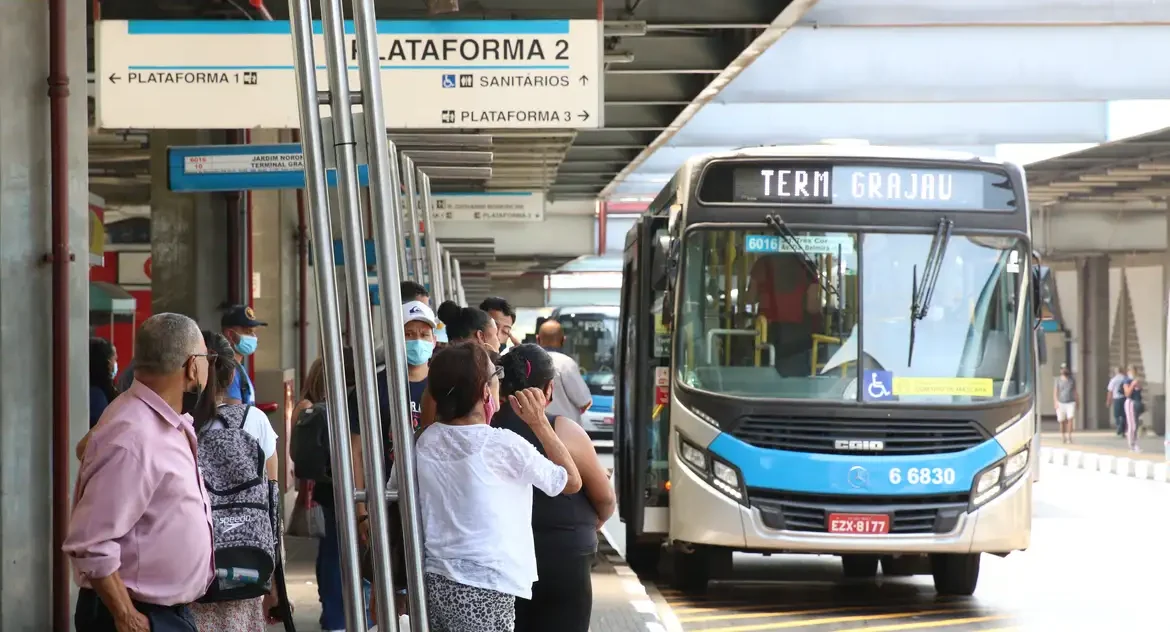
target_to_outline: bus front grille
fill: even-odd
[[[951,532],[968,506],[968,494],[952,494],[902,497],[896,496],[854,496],[799,494],[749,488],[748,495],[750,505],[758,510],[766,527],[772,529],[816,533],[828,532],[827,518],[832,513],[886,515],[890,517],[890,534],[938,534]]]
[[[852,418],[745,417],[740,420],[729,433],[736,438],[757,448],[809,453],[870,455],[902,455],[935,454],[959,452],[980,444],[990,437],[975,421],[959,419],[894,420],[883,418]]]

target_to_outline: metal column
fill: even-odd
[[[358,558],[357,502],[365,500],[369,516],[368,544],[374,572],[378,623],[381,630],[398,631],[390,563],[389,514],[386,499],[386,480],[367,274],[360,262],[365,260],[357,165],[357,151],[352,106],[355,102],[382,104],[373,0],[353,0],[359,68],[364,90],[357,100],[350,91],[342,0],[320,0],[325,62],[330,87],[325,95],[318,95],[311,12],[308,0],[289,0],[296,64],[302,139],[314,240],[318,244],[331,244],[330,219],[324,161],[325,144],[319,105],[330,105],[334,156],[336,163],[339,213],[345,257],[352,263],[345,270],[365,485],[365,492],[355,492],[352,474],[346,394],[340,332],[341,319],[333,277],[335,270],[331,247],[318,248],[317,282],[326,362],[335,501],[343,555],[343,584],[348,630],[365,630],[365,607]],[[399,333],[402,327],[395,260],[385,249],[399,244],[391,238],[398,224],[385,227],[391,199],[391,160],[380,108],[373,108],[367,128],[372,202],[380,229],[375,240],[383,290],[387,293],[386,346],[389,379],[405,387],[405,369]],[[412,508],[404,511],[411,562],[421,561],[416,515],[413,511],[413,475],[401,474],[403,494]],[[427,630],[420,567],[412,583],[412,629]],[[393,437],[408,436],[409,407],[401,395],[390,405]],[[403,395],[404,387],[390,390]],[[413,473],[413,466],[400,468]],[[396,443],[410,446],[409,440]],[[414,456],[408,447],[407,458]]]
[[[456,282],[455,291],[456,289],[455,299],[461,306],[466,305],[466,300],[462,277],[461,274],[460,263],[458,259],[453,259],[453,269]]]
[[[387,384],[388,392],[396,396],[390,407],[391,418],[381,423],[390,423],[396,468],[399,507],[405,542],[406,572],[412,629],[425,632],[428,628],[424,581],[421,519],[418,510],[414,448],[414,431],[410,409],[408,375],[405,351],[397,349],[393,342],[402,340],[404,325],[400,287],[394,280],[401,278],[397,258],[391,256],[391,251],[402,252],[404,248],[401,232],[400,188],[397,149],[387,140],[385,116],[381,106],[364,109],[369,155],[369,176],[374,234],[375,255],[384,293],[383,338],[386,342]],[[360,74],[365,94],[373,96],[372,103],[382,104],[376,21],[373,0],[352,0],[355,29],[357,37]],[[379,596],[379,607],[385,601],[390,612],[394,611],[394,592],[390,576],[389,539],[384,554],[378,562],[386,566],[386,589]],[[384,507],[385,489],[375,489],[378,506]],[[397,620],[390,625],[378,629],[398,630]],[[366,440],[363,445],[381,445]],[[381,465],[381,453],[375,459]],[[391,620],[380,616],[379,622]]]
[[[454,278],[454,271],[452,265],[453,259],[449,250],[443,248],[442,253],[443,275],[446,293],[449,300],[452,300],[457,294],[454,289],[456,285]]]
[[[433,211],[433,202],[431,196],[431,187],[430,178],[423,170],[418,169],[417,177],[418,181],[419,204],[422,208],[422,218],[426,241],[426,249],[427,259],[432,285],[432,293],[437,293],[440,301],[449,299],[441,272],[441,256],[439,252],[439,242],[434,232]]]
[[[319,108],[311,10],[307,0],[289,0],[290,27],[292,34],[297,83],[310,232],[313,243],[328,245],[316,248],[316,285],[324,367],[327,378],[327,404],[333,413],[330,417],[330,451],[335,470],[334,484],[347,630],[363,629],[365,606],[361,585],[355,505],[345,500],[354,497],[351,460],[341,332],[342,326],[334,275],[335,267],[332,239],[320,112]]]
[[[418,209],[418,199],[416,170],[413,161],[404,155],[401,159],[400,170],[405,187],[405,195],[408,212],[407,216],[410,223],[410,252],[413,260],[412,271],[415,280],[420,283],[427,284],[428,280],[424,277],[423,251],[420,240]],[[433,296],[436,291],[432,283],[430,292]]]

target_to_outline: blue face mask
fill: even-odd
[[[118,371],[118,365],[116,361],[115,361],[112,368],[111,373],[111,379],[113,379],[117,377]]]
[[[257,347],[258,341],[256,336],[246,335],[240,335],[235,346],[236,351],[242,355],[249,356],[255,352]]]
[[[409,366],[420,366],[426,364],[432,356],[434,348],[434,342],[425,340],[406,340],[406,353],[407,361]]]

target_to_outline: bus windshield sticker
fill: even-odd
[[[867,401],[889,401],[898,396],[949,396],[972,397],[994,397],[993,379],[989,378],[931,377],[895,377],[891,371],[873,370],[864,370],[863,375],[863,398]]]
[[[894,397],[893,384],[894,380],[892,372],[888,371],[868,370],[863,371],[864,384],[863,388],[864,398],[868,401],[886,401],[890,400]]]
[[[851,254],[854,248],[853,237],[846,235],[796,235],[795,240],[806,254],[815,254],[838,255],[843,252]],[[749,234],[745,236],[745,252],[750,253],[793,253],[797,251],[790,242],[778,236],[770,235]]]
[[[801,166],[786,164],[762,164],[740,165],[716,165],[706,177],[712,181],[703,187],[701,198],[708,203],[721,201],[821,205],[845,207],[971,211],[988,210],[1011,211],[1016,207],[1007,175],[979,169],[826,165]],[[724,199],[728,190],[719,186],[718,181],[726,182],[726,168],[730,168],[730,199]]]

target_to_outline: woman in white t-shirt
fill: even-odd
[[[549,458],[512,431],[490,427],[490,420],[499,407],[496,400],[501,370],[493,364],[482,344],[465,341],[443,349],[431,359],[428,388],[435,398],[437,421],[423,431],[417,441],[416,458],[422,526],[425,536],[424,561],[428,614],[433,632],[509,632],[515,628],[515,597],[531,598],[531,587],[537,576],[531,522],[533,486],[549,496],[580,491],[582,481],[571,456],[552,428],[545,414],[545,395],[538,389],[523,389],[509,398],[513,410],[532,428]]]
[[[190,608],[200,632],[263,632],[267,629],[269,609],[277,603],[277,582],[273,580],[271,592],[263,597],[210,603],[191,603]],[[213,378],[218,388],[204,391],[216,393],[216,409],[221,410],[230,406],[246,406],[242,404],[224,404],[227,388],[233,379],[237,368],[232,347],[222,334],[204,330],[203,334],[209,354],[215,354]],[[277,437],[266,415],[255,407],[247,406],[242,430],[256,439],[264,455],[266,471],[270,480],[278,480]],[[224,427],[223,422],[213,415],[208,419],[196,420],[196,432]]]

